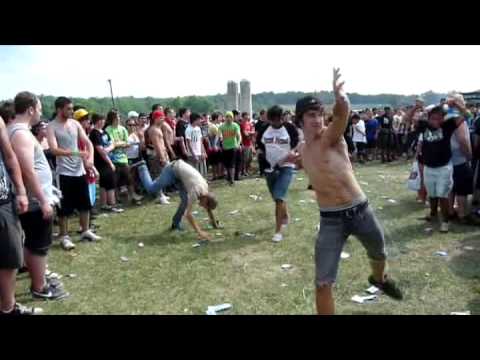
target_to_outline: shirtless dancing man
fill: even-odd
[[[296,116],[304,130],[305,143],[300,145],[299,150],[303,166],[315,190],[320,210],[321,223],[315,249],[316,277],[316,304],[318,314],[334,314],[335,310],[332,287],[336,279],[341,252],[349,235],[353,234],[358,238],[366,250],[371,262],[372,274],[368,280],[390,297],[400,300],[404,297],[393,280],[386,276],[386,255],[383,229],[369,206],[366,196],[360,188],[354,175],[343,135],[347,126],[350,109],[349,100],[343,90],[343,83],[338,83],[340,76],[339,69],[334,69],[334,78],[333,85],[336,102],[333,111],[333,121],[327,128],[324,124],[324,110],[319,100],[310,96],[298,100],[296,106]]]

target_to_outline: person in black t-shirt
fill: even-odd
[[[453,134],[463,120],[463,116],[459,113],[450,113],[445,117],[447,114],[442,106],[436,106],[428,113],[428,124],[420,134],[417,152],[423,156],[424,168],[424,181],[430,203],[430,215],[424,219],[431,222],[437,215],[439,202],[440,203],[442,218],[440,232],[448,232],[449,204],[448,196],[453,186],[453,167],[451,163],[451,159],[452,155],[450,141]]]
[[[177,158],[180,158],[186,161],[189,157],[189,153],[186,146],[185,139],[185,134],[186,130],[190,123],[190,120],[189,120],[191,112],[190,110],[182,107],[179,111],[179,118],[176,125],[175,130],[175,135],[178,139],[175,143],[174,150],[176,154]]]
[[[395,142],[393,128],[393,115],[392,111],[390,107],[385,107],[384,110],[385,111],[384,115],[377,117],[379,125],[378,148],[379,146],[382,162],[382,163],[394,161],[394,156]]]
[[[115,177],[115,167],[108,154],[109,152],[113,151],[114,147],[110,137],[107,132],[103,130],[105,123],[105,116],[97,114],[93,114],[91,119],[94,127],[89,134],[89,138],[94,148],[94,167],[98,170],[100,177],[99,181],[100,191],[100,202],[102,210],[116,213],[123,212],[123,209],[116,207],[115,188],[116,188]]]
[[[255,139],[256,141],[256,135],[257,135],[261,132],[268,127],[269,123],[267,118],[267,114],[266,110],[262,109],[260,112],[260,117],[254,126],[255,130]],[[265,174],[265,170],[268,166],[268,164],[266,160],[264,152],[260,149],[259,144],[255,141],[255,147],[257,154],[257,159],[259,167],[259,172],[261,177]]]

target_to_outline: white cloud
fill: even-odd
[[[227,81],[245,78],[251,81],[253,94],[264,91],[298,91],[331,90],[332,66],[340,66],[346,82],[346,91],[365,94],[384,93],[415,94],[431,90],[444,92],[453,89],[468,91],[480,89],[477,61],[480,57],[480,46],[23,46],[13,47],[1,46],[0,51],[0,80],[3,85],[0,91],[0,98],[12,98],[16,92],[27,89],[37,93],[73,96],[110,96],[107,79],[112,78],[115,96],[143,96],[166,97],[225,93]]]

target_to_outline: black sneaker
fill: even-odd
[[[34,315],[42,313],[41,309],[33,307],[29,308],[28,308],[18,303],[16,303],[12,311],[5,313],[0,311],[0,316],[2,315],[6,316],[13,315]]]
[[[30,290],[32,295],[34,299],[53,300],[60,300],[65,298],[69,296],[70,295],[68,292],[64,291],[62,287],[55,287],[51,284],[47,282],[47,285],[45,286],[41,292],[34,291],[33,289]]]
[[[372,275],[368,278],[369,283],[374,286],[380,289],[384,293],[388,296],[396,300],[401,300],[403,299],[403,295],[400,289],[399,289],[394,281],[388,277],[385,277],[384,281],[383,283],[379,283],[375,281]]]
[[[20,274],[28,272],[28,268],[25,266],[22,267],[18,269],[18,274]]]

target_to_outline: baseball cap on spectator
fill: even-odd
[[[128,118],[140,117],[139,116],[139,114],[138,113],[134,111],[130,111],[128,114]]]
[[[165,117],[164,113],[165,112],[158,110],[152,113],[152,119],[154,120],[161,117]]]
[[[80,121],[89,114],[88,111],[82,108],[83,109],[78,109],[78,110],[74,112],[73,116],[75,120]]]

